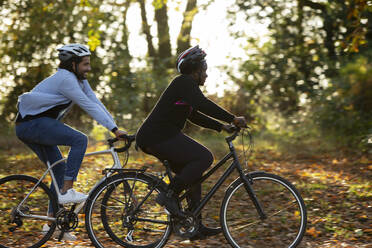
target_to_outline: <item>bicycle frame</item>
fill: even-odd
[[[67,158],[63,158],[51,164],[48,160],[46,161],[47,169],[39,180],[18,206],[17,209],[18,212],[22,217],[39,219],[51,221],[55,221],[56,218],[44,216],[34,215],[29,215],[22,213],[21,209],[20,209],[23,204],[34,191],[38,185],[42,182],[49,172],[51,176],[57,195],[58,199],[61,196],[56,179],[52,170],[54,166],[58,164],[67,160]],[[110,147],[110,149],[88,153],[83,156],[85,157],[104,154],[108,154],[110,153],[113,159],[114,163],[111,168],[123,168],[118,155],[119,154],[115,151],[116,147]],[[83,207],[86,201],[78,204],[74,209],[74,213],[78,214]],[[98,184],[105,180],[104,176],[90,189],[89,194],[93,191]],[[107,172],[106,177],[111,175],[113,172]]]
[[[233,161],[209,192],[208,192],[204,198],[202,198],[200,204],[192,212],[194,216],[198,216],[203,208],[233,171],[236,169],[238,172],[241,179],[243,180],[245,188],[251,199],[261,219],[265,219],[266,215],[263,210],[251,186],[253,184],[253,180],[250,178],[249,173],[247,177],[243,170],[236,153],[235,148],[232,142],[236,138],[237,132],[232,136],[226,138],[230,151],[227,155],[226,155],[213,167],[193,185],[197,185],[203,182],[208,178],[231,158],[233,158]],[[191,187],[182,195],[180,197],[181,202],[191,190],[193,188]]]
[[[253,180],[250,176],[250,174],[245,174],[240,163],[236,153],[235,148],[232,142],[238,134],[236,131],[232,136],[226,138],[229,148],[230,152],[227,154],[214,166],[203,176],[193,184],[196,185],[203,182],[230,159],[233,158],[233,161],[209,192],[208,192],[204,198],[202,198],[200,203],[192,212],[193,216],[198,216],[204,207],[220,187],[223,183],[230,175],[235,169],[238,171],[239,175],[243,182],[244,186],[258,213],[261,219],[266,219],[267,217],[252,188]],[[168,164],[163,162],[166,167],[166,173],[159,179],[160,181],[155,185],[152,188],[138,205],[134,211],[137,212],[145,201],[155,188],[163,179],[168,174],[169,179],[173,181],[173,178]],[[181,202],[192,189],[194,187],[190,187],[184,194],[179,197]],[[153,220],[146,220],[151,222]],[[143,220],[142,218],[137,220]],[[167,224],[167,221],[163,222]]]

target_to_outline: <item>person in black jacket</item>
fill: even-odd
[[[204,96],[199,87],[204,85],[207,75],[207,64],[205,60],[206,53],[197,46],[189,48],[178,56],[176,67],[181,74],[172,81],[163,93],[153,109],[141,126],[137,132],[136,139],[137,145],[146,153],[153,155],[159,159],[168,161],[172,170],[176,174],[173,181],[169,184],[167,193],[160,193],[155,202],[165,207],[170,213],[177,215],[183,215],[179,208],[178,197],[179,193],[184,189],[194,184],[211,165],[214,159],[212,153],[204,146],[182,133],[182,130],[187,120],[197,125],[219,131],[224,130],[228,131],[231,122],[240,127],[246,126],[246,121],[244,117],[237,117],[222,108]],[[201,199],[201,184],[195,186],[191,194],[187,197],[189,208],[191,209],[198,205]],[[214,235],[221,232],[221,228],[216,229],[207,227],[201,224],[199,228],[198,238]],[[229,124],[223,124],[215,119],[223,121]]]

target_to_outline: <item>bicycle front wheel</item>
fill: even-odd
[[[238,248],[241,247],[266,247],[291,248],[296,247],[301,241],[305,232],[307,220],[306,208],[302,198],[293,185],[286,180],[276,175],[260,172],[255,172],[250,174],[253,180],[252,188],[267,217],[262,221],[255,207],[244,186],[242,179],[238,179],[229,187],[223,200],[220,215],[221,223],[225,237],[232,247]]]
[[[53,223],[48,231],[43,231],[43,225],[48,224],[47,213],[50,200],[55,211],[57,208],[57,202],[48,187],[43,183],[37,184],[39,179],[24,175],[13,175],[0,179],[0,221],[1,225],[0,230],[0,248],[10,248],[25,247],[34,248],[39,247],[45,243],[51,236],[54,231],[56,226],[55,222]],[[25,199],[26,199],[22,204],[20,203]],[[30,196],[26,197],[30,192]]]
[[[156,183],[153,178],[145,174],[135,173],[121,173],[108,178],[95,189],[90,196],[86,208],[86,226],[90,239],[96,247],[118,247],[122,246],[132,248],[148,248],[152,247],[157,248],[163,247],[167,241],[171,232],[170,218],[166,211],[155,202],[156,197],[165,185],[159,185],[155,187]]]

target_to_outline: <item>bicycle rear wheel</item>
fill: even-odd
[[[131,173],[122,173],[109,177],[94,190],[90,196],[86,208],[86,226],[90,239],[96,247],[118,247],[122,246],[131,248],[144,247],[148,248],[153,247],[159,248],[164,246],[168,239],[171,232],[170,218],[163,208],[156,204],[155,199],[164,186],[160,185],[154,188],[155,184],[153,179],[145,174]],[[137,212],[134,211],[139,204],[142,204]]]
[[[38,184],[34,190],[25,201],[22,205],[19,205],[26,196],[30,193],[37,183],[39,179],[24,175],[13,175],[0,179],[0,221],[1,225],[0,230],[0,248],[10,248],[25,247],[34,248],[39,247],[45,243],[50,238],[54,231],[56,226],[54,222],[48,231],[43,232],[43,226],[48,223],[48,220],[41,218],[46,218],[48,209],[49,201],[51,201],[55,211],[57,208],[57,202],[48,187],[43,183]],[[17,207],[21,212],[21,213],[17,211]],[[28,216],[22,216],[22,213]],[[52,216],[56,216],[54,212]]]
[[[253,180],[252,188],[267,217],[266,219],[261,220],[255,207],[247,192],[241,179],[237,179],[228,189],[222,203],[220,216],[224,234],[226,238],[232,247],[278,247],[282,248],[287,247],[296,247],[301,241],[305,232],[307,220],[306,208],[302,198],[293,185],[286,180],[278,176],[262,172],[255,172],[251,174]]]

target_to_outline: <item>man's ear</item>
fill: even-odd
[[[73,71],[75,71],[75,67],[76,63],[75,61],[72,61],[72,67]]]

